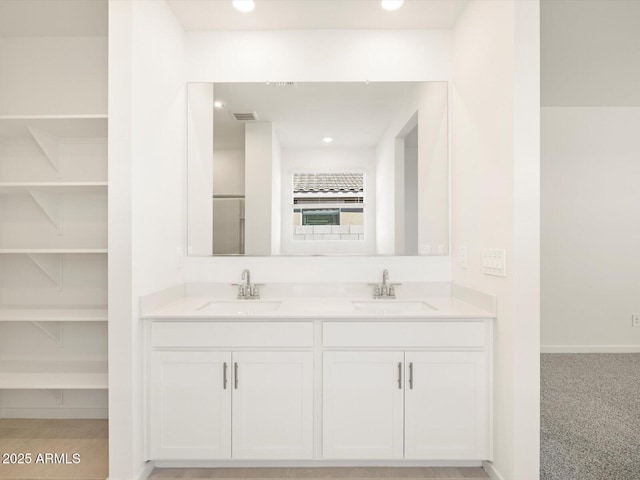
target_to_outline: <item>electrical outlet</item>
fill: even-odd
[[[420,255],[428,255],[431,253],[431,249],[430,244],[421,244],[419,250]]]
[[[440,244],[439,246],[438,244],[438,255],[444,255],[444,245]]]
[[[640,314],[632,314],[632,327],[640,327]]]

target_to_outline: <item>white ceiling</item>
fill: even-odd
[[[221,83],[215,84],[215,99],[224,102],[224,108],[215,110],[214,121],[214,144],[216,149],[244,149],[244,124],[235,120],[231,112],[243,113],[256,112],[260,121],[272,121],[282,147],[325,147],[322,137],[334,137],[330,147],[375,147],[393,118],[397,115],[404,100],[416,86],[416,82],[344,83],[298,83],[296,87],[280,87],[272,83]]]
[[[0,36],[106,36],[108,32],[108,4],[106,0],[0,0]]]
[[[284,29],[293,30],[316,29],[447,29],[452,27],[468,0],[407,0],[398,11],[388,12],[382,9],[378,0],[256,0],[256,9],[250,13],[240,13],[233,8],[231,0],[168,0],[168,4],[186,31],[223,30],[263,30]]]

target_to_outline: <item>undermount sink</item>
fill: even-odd
[[[408,301],[386,300],[375,300],[371,301],[356,301],[352,302],[355,309],[360,311],[364,311],[381,314],[403,314],[418,313],[428,311],[434,311],[438,309],[427,303],[422,301]]]
[[[281,303],[280,301],[266,301],[244,300],[230,301],[211,301],[198,308],[197,311],[201,312],[205,311],[212,314],[219,315],[232,315],[234,316],[249,315],[260,313],[276,311],[280,307]]]

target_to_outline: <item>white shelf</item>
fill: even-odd
[[[0,115],[0,121],[4,120],[8,121],[19,120],[62,120],[69,119],[73,120],[82,119],[107,119],[109,115],[105,114],[70,114],[68,115]]]
[[[32,136],[37,132],[29,131],[29,129],[43,131],[52,136],[58,138],[107,138],[107,116],[53,116],[31,117],[4,117],[0,116],[0,137],[15,137]]]
[[[10,249],[0,248],[0,254],[104,254],[108,253],[108,249],[58,249],[54,248],[50,249],[34,249],[30,248]]]
[[[68,389],[107,389],[108,385],[107,362],[91,361],[80,362],[76,361],[7,361],[0,363],[0,389],[45,389],[49,390]]]
[[[0,182],[0,194],[12,194],[33,191],[41,191],[51,193],[67,193],[82,194],[100,192],[107,192],[108,182]]]
[[[0,308],[0,322],[4,321],[13,322],[102,322],[107,321],[107,308],[91,308],[71,307],[67,306],[65,307],[21,308],[17,307],[9,308]]]

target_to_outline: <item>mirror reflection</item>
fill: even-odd
[[[319,83],[193,83],[188,86],[188,254],[196,255],[448,255],[448,103],[447,82]]]

